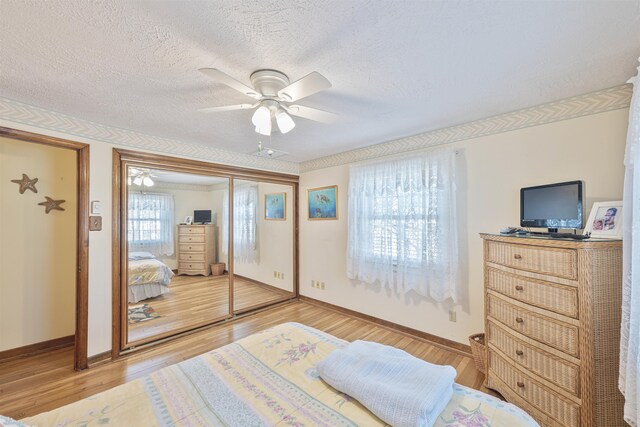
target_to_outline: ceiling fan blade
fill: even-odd
[[[339,117],[338,115],[333,113],[300,105],[291,105],[284,108],[288,113],[295,116],[304,118],[315,121],[329,124],[338,121]]]
[[[215,68],[203,68],[199,70],[200,72],[215,80],[228,86],[242,93],[255,99],[260,99],[262,95],[252,88],[238,81],[227,74]]]
[[[215,107],[211,107],[198,109],[199,112],[203,112],[207,113],[214,112],[220,112],[238,110],[250,109],[254,108],[260,104],[258,103],[254,104],[242,104],[223,106]]]
[[[280,90],[277,94],[281,99],[288,102],[292,102],[311,95],[331,87],[331,83],[323,76],[319,73],[314,71]]]

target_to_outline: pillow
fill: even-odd
[[[155,259],[154,255],[148,252],[129,252],[128,257],[129,260],[138,260]]]

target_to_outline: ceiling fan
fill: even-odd
[[[331,123],[337,121],[338,115],[329,112],[291,103],[331,87],[331,83],[323,76],[315,71],[292,83],[284,73],[276,70],[264,69],[253,72],[250,77],[253,88],[241,83],[225,73],[215,68],[203,68],[198,70],[211,78],[232,88],[256,100],[253,104],[240,104],[199,109],[200,112],[219,112],[257,108],[252,117],[256,132],[265,135],[271,135],[274,120],[281,133],[287,133],[296,126],[291,116],[296,116],[324,123]]]
[[[132,184],[138,186],[151,187],[155,184],[152,178],[157,178],[157,175],[153,174],[151,170],[142,169],[138,169],[131,167],[128,173],[128,185],[131,186]]]

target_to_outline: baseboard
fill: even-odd
[[[105,351],[107,352],[100,353],[89,357],[88,360],[88,367],[91,368],[104,363],[107,362],[111,361],[111,351]]]
[[[459,353],[465,356],[472,356],[470,346],[464,344],[431,334],[385,320],[369,315],[329,303],[305,296],[301,295],[298,297],[302,301],[317,305],[344,314],[354,317],[407,334],[422,339],[442,348]]]
[[[32,344],[12,349],[6,350],[0,352],[0,361],[17,358],[44,352],[45,351],[61,348],[74,345],[75,341],[75,335],[71,335]]]
[[[238,278],[243,280],[270,290],[278,292],[288,295],[293,293],[293,291],[287,291],[283,289],[261,282],[257,280],[240,275],[236,274],[233,275]]]

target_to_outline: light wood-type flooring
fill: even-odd
[[[220,324],[123,357],[115,361],[109,361],[81,372],[75,372],[72,368],[72,349],[68,348],[12,361],[0,362],[0,413],[17,419],[54,409],[140,377],[151,372],[222,346],[261,330],[284,322],[295,321],[320,329],[340,338],[348,340],[365,339],[399,347],[418,357],[433,363],[452,365],[458,372],[456,382],[480,390],[484,377],[476,369],[470,356],[395,330],[363,320],[308,302],[294,300],[290,302]]]
[[[171,331],[179,331],[212,322],[229,314],[229,275],[220,276],[190,276],[182,275],[174,277],[169,287],[170,291],[160,296],[140,301],[134,304],[129,304],[130,307],[146,304],[153,308],[160,317],[128,325],[128,343],[156,336]],[[271,286],[257,284],[237,277],[234,281],[234,306],[236,312],[282,299],[292,294]]]

